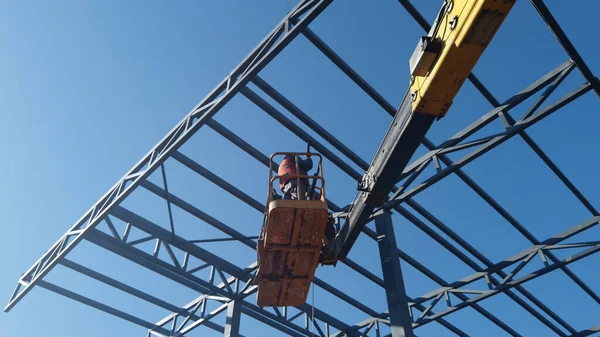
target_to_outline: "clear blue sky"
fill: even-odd
[[[0,153],[0,208],[3,243],[0,247],[0,299],[7,301],[20,275],[241,60],[295,4],[294,0],[186,2],[125,2],[112,0],[95,2],[68,1],[50,2],[4,1],[0,8]],[[370,163],[391,118],[301,36],[261,73],[262,77]],[[396,107],[406,91],[408,59],[422,31],[396,1],[336,1],[310,27]],[[521,140],[514,138],[467,167],[466,171],[541,241],[591,217]],[[474,71],[501,102],[568,58],[527,1],[520,0]],[[594,204],[600,205],[597,163],[598,97],[591,93],[531,129],[529,133]],[[144,336],[144,329],[36,287],[10,314],[0,314],[0,336]],[[531,244],[455,177],[450,177],[415,198],[495,263],[527,247]],[[205,127],[181,150],[260,201],[265,200],[267,169]],[[167,163],[171,191],[244,234],[257,236],[262,215],[173,163]],[[215,118],[267,155],[275,151],[304,149],[306,145],[241,96],[236,97]],[[176,285],[85,242],[68,257],[180,306],[198,295]],[[578,330],[599,324],[600,308],[560,272],[532,282],[526,287]],[[449,282],[470,275],[473,271],[400,216],[394,215],[399,246]],[[546,1],[593,71],[600,72],[600,50],[593,42],[600,2],[582,1],[575,6],[562,0]],[[61,268],[50,274],[48,279],[153,322],[167,313]],[[448,116],[434,125],[428,137],[437,144],[487,112],[490,106],[468,82],[459,94]],[[344,266],[319,269],[317,275],[378,311],[385,310],[383,291]],[[549,330],[502,294],[482,304],[524,336],[553,336]],[[505,336],[504,332],[471,309],[465,309],[447,319],[473,336]],[[355,183],[329,162],[325,167],[329,197],[340,205],[352,201]],[[132,195],[125,205],[166,226],[166,205],[144,192]],[[316,305],[352,325],[366,316],[317,289]],[[216,230],[176,210],[177,228],[189,238],[223,237]],[[349,256],[380,276],[376,243],[361,238]],[[244,267],[254,261],[253,251],[238,244],[205,247]],[[409,296],[418,297],[438,286],[403,264]],[[581,278],[600,294],[595,268],[600,260],[597,256],[572,266]],[[245,336],[281,334],[244,316],[241,331]],[[417,6],[431,22],[442,1],[421,1]],[[553,97],[566,93],[584,82],[576,70]],[[449,332],[435,323],[418,330],[419,336],[447,336]],[[224,324],[222,314],[215,321]]]

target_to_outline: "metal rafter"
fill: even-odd
[[[474,294],[478,295],[460,303],[449,303],[446,310],[434,315],[421,317],[413,322],[413,326],[417,327],[472,305],[484,299],[506,291],[519,285],[542,276],[550,272],[577,261],[600,251],[600,238],[595,241],[589,241],[578,243],[561,245],[559,243],[585,231],[597,225],[600,221],[600,217],[595,217],[572,228],[565,232],[550,238],[485,270],[471,275],[453,283],[446,287],[434,291],[420,297],[408,305],[421,304],[433,299],[438,299],[449,294],[461,293]],[[544,258],[550,251],[570,248],[588,248],[578,253],[553,263]],[[520,271],[535,258],[539,256],[545,266],[517,279]],[[499,284],[489,282],[491,275],[496,274],[503,269],[511,267],[518,264],[509,274],[505,276]],[[464,289],[463,287],[482,279],[486,280],[489,290],[473,289]],[[434,301],[429,308],[433,308],[438,302]]]
[[[92,229],[110,212],[111,208],[123,201],[133,190],[163,163],[173,151],[177,149],[183,144],[203,125],[215,114],[255,75],[259,72],[313,20],[330,4],[332,0],[303,0],[298,3],[257,47],[204,99],[156,145],[116,184],[86,213],[72,226],[70,230],[43,255],[20,279],[18,287],[5,309],[7,312],[27,294],[47,273],[83,239],[85,234]]]

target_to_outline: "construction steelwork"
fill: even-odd
[[[570,266],[600,251],[600,239],[594,236],[600,216],[593,204],[527,133],[528,129],[587,94],[600,97],[600,81],[594,75],[542,0],[530,0],[528,5],[533,7],[566,53],[563,62],[501,103],[472,72],[466,78],[491,106],[491,111],[479,113],[476,120],[436,146],[425,134],[436,119],[456,112],[450,106],[464,79],[459,77],[447,82],[428,82],[428,71],[451,73],[455,70],[432,65],[436,54],[445,49],[420,35],[413,36],[423,54],[410,60],[400,60],[413,76],[398,82],[397,93],[408,89],[400,106],[395,108],[308,26],[327,10],[334,0],[300,0],[247,57],[107,192],[21,277],[4,311],[11,311],[33,288],[40,287],[142,327],[149,336],[181,336],[205,329],[231,336],[256,335],[240,323],[246,316],[289,336],[471,336],[469,322],[474,316],[492,326],[497,335],[531,336],[506,320],[511,312],[498,312],[488,299],[500,295],[541,328],[538,335],[587,336],[600,332],[600,318],[591,314],[591,326],[577,327],[528,286],[550,273],[567,278],[570,287],[584,294],[595,305],[600,305],[600,296]],[[319,203],[327,207],[340,227],[333,256],[338,265],[321,267],[334,274],[344,267],[366,284],[361,291],[374,287],[383,294],[374,305],[357,299],[359,294],[341,290],[344,280],[326,281],[317,274],[311,281],[320,299],[291,307],[262,307],[255,303],[260,284],[255,278],[259,263],[241,265],[224,253],[216,253],[207,245],[234,244],[256,255],[257,239],[210,215],[211,209],[204,209],[169,190],[166,165],[171,162],[205,179],[263,216],[266,205],[235,184],[203,166],[182,148],[201,128],[208,128],[269,170],[277,173],[278,163],[212,117],[237,96],[243,96],[303,142],[310,144],[321,157],[357,184],[357,197],[343,208],[331,200],[335,186],[328,181],[327,193]],[[300,108],[258,74],[298,36],[303,36],[392,118],[390,128],[371,165]],[[521,139],[588,213],[585,221],[575,220],[564,230],[540,239],[466,172],[464,167],[513,139]],[[416,197],[439,182],[456,180],[479,198],[482,204],[516,231],[528,246],[501,258],[491,259],[481,249],[483,243],[468,242],[454,227],[435,215]],[[464,68],[471,70],[515,1],[455,1],[478,9],[485,3],[495,9],[462,21],[454,1],[445,1],[437,18],[425,19],[409,0],[397,0],[427,34],[448,37],[455,28],[457,44],[469,41],[478,46],[472,60],[458,54]],[[87,242],[197,294],[187,305],[178,306],[68,258],[69,253]],[[155,323],[49,281],[48,273],[64,267],[169,313]],[[416,231],[434,241],[440,251],[461,261],[470,271],[450,282],[420,261],[424,257],[408,253],[397,242],[403,235],[395,223],[412,224]],[[168,220],[164,223],[137,212],[127,203],[138,190],[160,199],[168,212]],[[179,227],[175,211],[211,226],[221,237],[197,239]],[[424,279],[438,287],[428,292],[411,294],[405,269],[413,269]],[[362,257],[369,242],[379,259],[375,269],[368,267]],[[485,23],[494,28],[480,34],[461,33],[461,27]],[[573,88],[565,88],[573,69],[584,79]],[[404,133],[409,111],[424,113],[412,119],[411,134]],[[362,320],[353,322],[339,310],[342,306]],[[258,236],[262,223],[244,223]],[[339,302],[336,313],[326,309],[328,300]],[[449,96],[439,97],[440,86],[451,87]],[[453,319],[457,312],[470,312],[468,319]],[[358,240],[364,240],[360,250],[350,250]],[[550,100],[553,93],[562,93],[558,99]],[[436,324],[440,330],[421,328]],[[459,194],[443,198],[460,198]]]

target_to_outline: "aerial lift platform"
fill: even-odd
[[[269,191],[263,226],[259,236],[257,249],[258,261],[258,268],[255,280],[258,285],[258,306],[297,306],[305,303],[308,292],[321,256],[321,251],[326,243],[325,231],[330,219],[330,215],[325,197],[324,180],[322,172],[322,156],[318,154],[306,153],[275,153],[270,157]],[[300,187],[300,180],[304,179],[312,183],[304,195],[298,194],[298,199],[291,200],[277,198],[273,188],[273,183],[280,180],[295,179]],[[297,174],[293,175],[273,176],[275,157],[287,155],[294,156]],[[313,155],[319,159],[316,175],[300,175],[298,164],[300,155],[307,156]]]
[[[358,185],[359,194],[348,207],[348,212],[339,216],[346,220],[333,239],[326,238],[325,229],[331,223],[323,192],[320,200],[273,200],[269,197],[265,213],[265,218],[258,246],[258,305],[263,306],[295,306],[304,304],[319,260],[333,264],[345,258],[364,227],[370,220],[374,211],[383,209],[395,184],[401,180],[401,175],[434,121],[443,118],[450,108],[457,93],[515,4],[516,0],[445,0],[428,35],[421,37],[409,61],[410,79],[408,90],[369,168]],[[270,166],[270,197],[274,179]],[[324,183],[320,162],[318,179]],[[327,246],[335,249],[321,249]]]

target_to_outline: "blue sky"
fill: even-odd
[[[195,2],[111,2],[36,2],[4,1],[0,13],[0,86],[0,150],[4,157],[0,166],[2,230],[5,238],[0,248],[0,292],[7,301],[20,275],[144,154],[243,59],[297,2],[292,0]],[[371,161],[391,118],[302,36],[297,39],[259,75],[367,161]],[[393,105],[398,106],[407,86],[408,60],[422,31],[396,1],[335,1],[310,27]],[[465,171],[541,241],[592,217],[517,136],[466,167]],[[528,2],[520,0],[476,67],[474,72],[501,102],[568,59]],[[415,197],[417,201],[495,263],[529,247],[530,243],[454,175]],[[597,172],[598,97],[590,93],[527,131],[595,206],[600,205]],[[10,314],[0,314],[0,336],[37,336],[43,333],[59,336],[145,335],[144,329],[36,287]],[[181,151],[261,202],[265,200],[267,169],[208,128],[202,128]],[[262,215],[175,163],[166,163],[170,191],[248,236],[258,235]],[[305,144],[239,94],[215,118],[266,155],[276,151],[304,150]],[[68,257],[180,306],[198,295],[85,242]],[[532,282],[525,287],[578,330],[599,324],[600,308],[560,271]],[[394,214],[398,246],[450,283],[474,272],[398,214]],[[600,4],[589,0],[575,8],[560,0],[546,2],[593,71],[600,70],[599,51],[590,38]],[[167,313],[61,268],[50,274],[48,280],[154,322]],[[469,82],[458,95],[448,116],[434,125],[428,136],[437,145],[491,109]],[[316,275],[379,311],[386,310],[383,291],[342,264],[336,268],[320,268]],[[552,332],[504,295],[498,295],[482,305],[523,335],[552,336]],[[324,163],[329,197],[340,206],[353,200],[355,183],[330,162]],[[472,309],[465,309],[447,319],[471,335],[502,336],[506,334]],[[141,190],[123,204],[161,225],[167,225],[166,203]],[[317,289],[316,305],[350,324],[361,321],[366,315]],[[220,237],[225,235],[176,209],[177,230],[189,239]],[[361,237],[349,256],[380,276],[376,243]],[[251,249],[231,244],[212,245],[205,248],[244,267],[253,261]],[[439,287],[432,281],[403,264],[409,296],[417,297]],[[595,292],[600,292],[594,267],[600,260],[596,255],[571,267]],[[243,316],[241,331],[246,336],[281,333]],[[584,82],[575,70],[551,98],[567,93]],[[417,7],[429,21],[436,14],[441,1],[421,1]],[[418,330],[419,336],[447,336],[449,332],[434,322]],[[489,126],[490,133],[499,130],[499,123]],[[581,240],[594,240],[593,232]],[[224,323],[222,314],[214,321]]]

